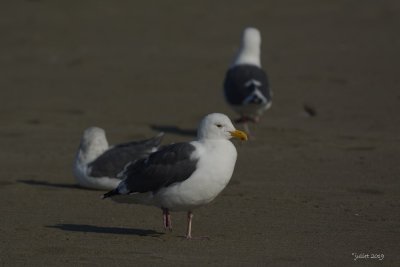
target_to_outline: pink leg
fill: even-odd
[[[187,228],[186,239],[190,239],[192,238],[191,233],[191,229],[192,223],[193,213],[190,211],[188,211],[187,216]]]
[[[192,222],[193,216],[194,216],[192,212],[190,211],[188,211],[187,216],[187,228],[186,239],[189,240],[197,239],[204,240],[204,239],[209,240],[209,237],[207,236],[195,237],[193,238],[191,234]]]
[[[166,208],[162,208],[163,214],[163,224],[165,229],[170,229],[168,230],[172,231],[172,225],[171,216],[168,209]]]

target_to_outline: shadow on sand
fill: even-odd
[[[168,133],[175,134],[183,136],[190,136],[194,137],[197,136],[197,130],[195,129],[181,129],[180,127],[171,125],[150,125],[150,128],[155,131]]]
[[[86,189],[87,188],[83,188],[76,184],[70,184],[56,183],[52,183],[45,181],[27,180],[18,180],[17,182],[35,186],[55,187],[58,188],[82,189]],[[92,189],[87,189],[90,190]]]
[[[163,233],[152,230],[138,229],[127,228],[111,227],[105,227],[89,225],[81,224],[57,224],[50,226],[45,226],[48,228],[54,228],[66,231],[78,232],[93,233],[114,234],[125,235],[150,236],[155,237],[165,234]]]

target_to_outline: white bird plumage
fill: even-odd
[[[75,159],[73,171],[76,179],[79,185],[83,187],[102,190],[109,190],[117,187],[121,180],[113,177],[105,177],[95,178],[88,175],[88,164],[94,160],[106,151],[109,147],[104,130],[100,128],[96,127],[90,127],[84,131],[81,141],[80,146]]]
[[[231,67],[247,64],[256,66],[261,68],[261,62],[260,58],[261,54],[261,35],[258,29],[251,27],[244,29],[242,36],[241,43],[238,53],[235,58]]]

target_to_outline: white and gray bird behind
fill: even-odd
[[[236,148],[229,139],[233,137],[247,141],[246,133],[236,130],[227,115],[214,113],[206,116],[199,124],[197,140],[191,142],[177,143],[166,146],[144,159],[135,162],[127,166],[122,175],[124,179],[116,189],[104,194],[104,198],[111,197],[114,201],[150,205],[163,209],[164,227],[172,229],[169,211],[188,211],[188,225],[186,237],[191,238],[192,211],[196,208],[208,204],[225,188],[232,176],[237,156]]]
[[[261,62],[261,36],[259,30],[255,28],[249,27],[243,31],[240,48],[233,62],[227,71],[224,82],[224,92],[225,98],[230,107],[241,116],[235,121],[241,123],[254,122],[258,122],[261,115],[272,105],[272,94],[270,90],[269,81],[266,72],[262,69]]]
[[[141,159],[156,151],[160,144],[164,133],[162,133],[150,139],[109,146],[104,129],[97,127],[90,127],[84,131],[74,163],[73,173],[79,185],[86,188],[102,190],[111,190],[117,187],[121,180],[117,176],[124,168],[127,163]]]

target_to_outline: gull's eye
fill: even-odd
[[[220,128],[223,126],[220,124],[216,124],[217,127]]]

